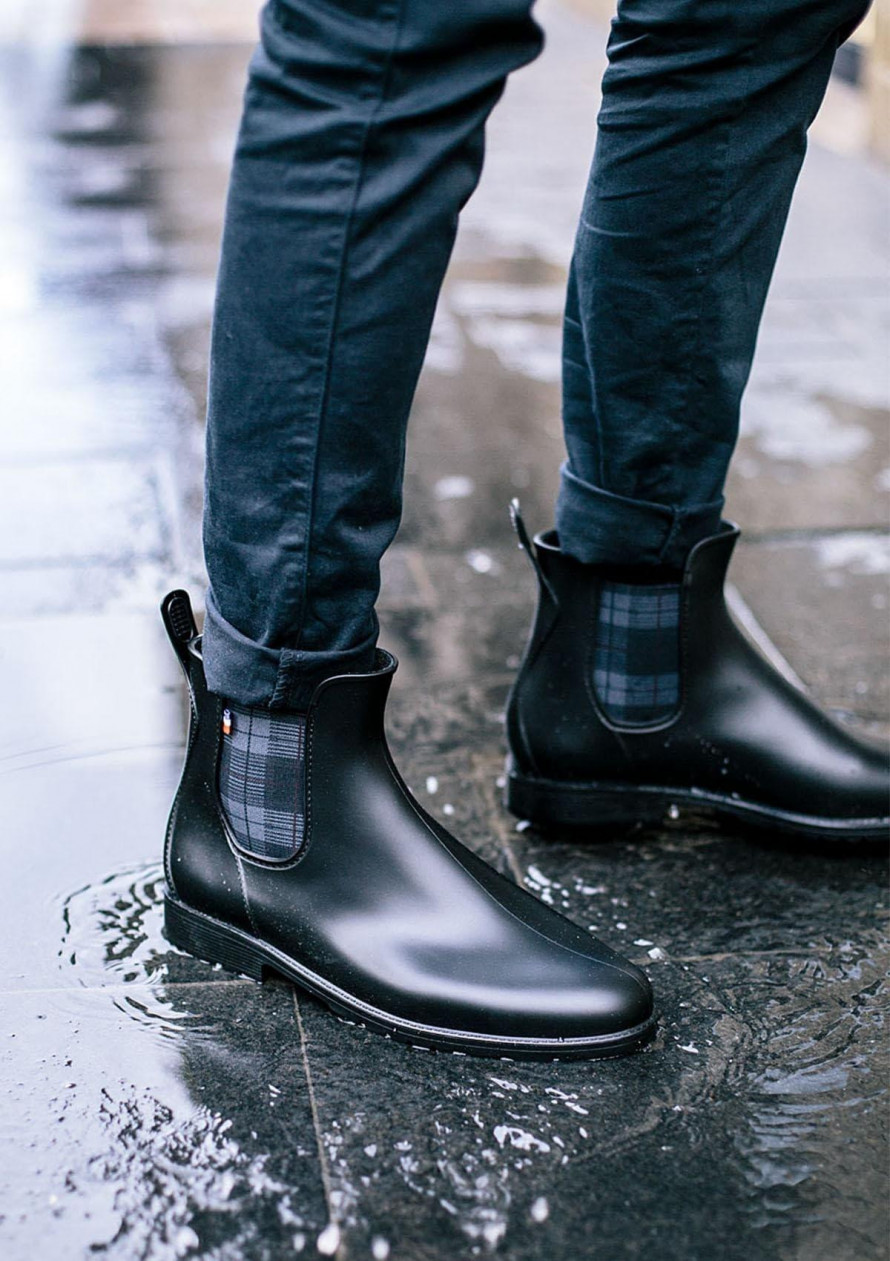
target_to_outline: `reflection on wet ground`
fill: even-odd
[[[201,585],[197,522],[206,341],[226,168],[248,49],[238,44],[0,49],[0,330],[8,423],[0,438],[0,652],[8,714],[0,749],[7,868],[2,971],[0,1233],[4,1257],[267,1259],[296,1255],[414,1259],[470,1256],[727,1258],[868,1261],[886,1256],[886,866],[875,856],[801,853],[681,817],[644,832],[583,838],[543,837],[500,809],[503,698],[524,640],[532,587],[503,508],[519,492],[533,524],[547,524],[558,459],[558,337],[561,285],[590,150],[602,28],[550,4],[548,54],[515,83],[491,127],[487,177],[466,214],[412,421],[405,527],[385,566],[384,638],[402,659],[391,711],[391,737],[408,780],[429,808],[500,869],[649,968],[660,999],[660,1036],[639,1056],[607,1063],[534,1065],[429,1054],[370,1035],[274,981],[262,987],[173,951],[162,935],[160,845],[183,734],[182,694],[156,620],[156,598],[172,584]],[[796,670],[827,704],[878,733],[886,730],[886,406],[875,317],[885,306],[886,243],[876,227],[889,180],[860,157],[814,146],[768,313],[730,500],[749,532],[733,570],[741,597]]]

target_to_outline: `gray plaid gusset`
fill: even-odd
[[[303,842],[305,827],[305,716],[244,707],[229,702],[224,712],[222,743],[218,780],[220,801],[239,845],[248,852],[263,858],[286,859],[296,854]]]
[[[594,661],[594,686],[599,703],[609,719],[618,723],[646,725],[665,720],[674,713],[679,702],[679,624],[680,590],[678,585],[634,585],[607,581],[602,585],[597,619]]]

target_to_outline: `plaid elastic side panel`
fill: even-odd
[[[305,718],[299,715],[271,713],[267,710],[240,707],[234,704],[227,706],[231,716],[231,731],[222,737],[222,751],[219,768],[219,796],[226,815],[240,846],[247,851],[263,858],[284,859],[292,857],[302,845],[305,828]]]
[[[651,586],[606,583],[602,586],[597,621],[594,666],[594,687],[603,710],[612,721],[629,724],[649,724],[666,719],[674,713],[679,703],[679,587],[674,585]]]

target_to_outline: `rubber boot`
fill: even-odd
[[[219,803],[218,776],[224,702],[206,689],[199,638],[187,594],[177,590],[164,599],[161,614],[188,681],[191,700],[190,736],[183,777],[172,809],[165,847],[167,937],[176,947],[257,979],[276,972],[321,1000],[337,1014],[412,1044],[473,1054],[533,1058],[606,1056],[631,1051],[649,1039],[655,1024],[650,984],[643,972],[486,865],[420,808],[394,767],[384,736],[384,708],[397,661],[380,651],[375,672],[331,677],[317,688],[307,715],[303,838],[295,852],[280,860],[264,860],[240,849]]]
[[[820,840],[872,841],[888,838],[890,778],[886,753],[841,728],[768,662],[737,627],[726,605],[723,582],[739,532],[731,523],[696,546],[687,559],[680,590],[680,690],[675,712],[653,725],[623,725],[607,718],[594,687],[593,658],[602,572],[563,554],[553,531],[531,541],[514,504],[514,525],[538,577],[539,601],[531,637],[508,702],[507,721],[509,750],[506,805],[513,813],[544,828],[585,827],[658,821],[687,807],[733,823],[740,820],[773,832]]]

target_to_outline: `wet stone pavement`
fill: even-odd
[[[86,1257],[263,1261],[295,1256],[437,1261],[471,1256],[864,1261],[887,1257],[886,865],[875,855],[808,853],[680,816],[649,832],[585,838],[536,835],[500,809],[503,701],[528,627],[533,582],[510,534],[505,503],[518,493],[533,527],[548,525],[558,462],[559,307],[573,226],[591,148],[604,29],[554,2],[542,9],[550,45],[539,63],[518,76],[492,121],[484,185],[467,209],[412,420],[404,527],[386,563],[381,637],[402,659],[389,719],[396,756],[423,802],[495,865],[647,967],[659,994],[660,1035],[641,1055],[611,1062],[536,1065],[426,1054],[345,1024],[283,983],[260,986],[172,951],[162,936],[160,844],[181,757],[185,703],[155,608],[169,586],[202,587],[198,529],[206,344],[223,193],[250,34],[228,4],[219,28],[172,24],[100,46],[121,13],[96,4],[98,32],[68,44],[7,42],[0,50],[0,336],[4,421],[0,438],[0,656],[6,717],[0,756],[5,871],[0,964],[0,1251],[10,1261]],[[818,123],[770,300],[730,489],[730,511],[746,529],[733,569],[737,611],[767,651],[781,655],[822,701],[858,727],[887,736],[887,493],[888,175],[841,142],[828,114]]]

